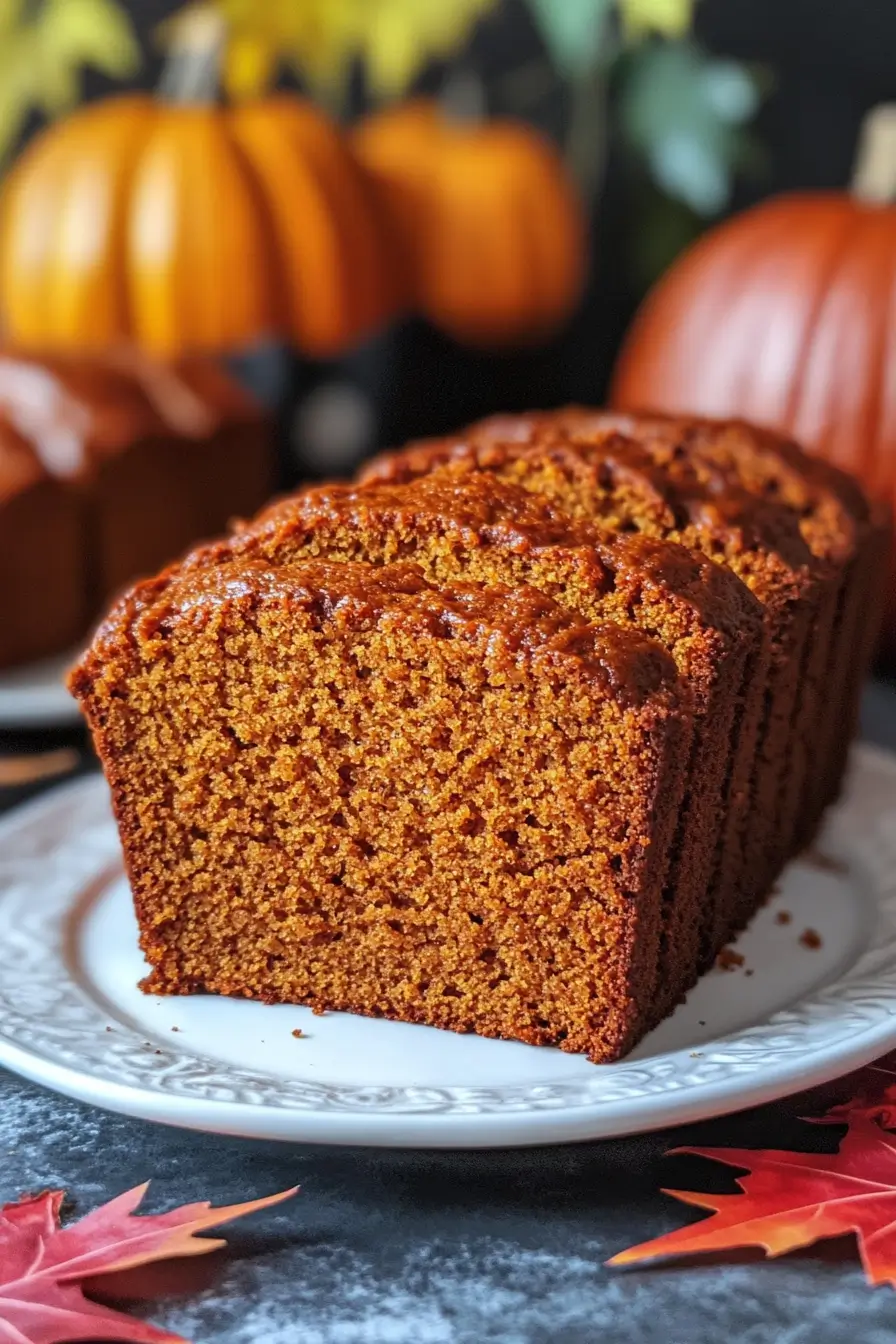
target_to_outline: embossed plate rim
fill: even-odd
[[[107,1034],[108,1013],[71,972],[72,921],[90,885],[103,881],[117,863],[118,849],[104,784],[98,776],[66,784],[0,820],[0,1063],[28,1078],[88,1103],[163,1123],[252,1137],[379,1146],[462,1147],[518,1146],[643,1132],[738,1110],[824,1082],[868,1062],[896,1044],[896,836],[888,836],[896,803],[896,755],[864,745],[855,748],[848,797],[834,810],[826,844],[862,853],[862,878],[878,909],[877,923],[856,960],[834,981],[820,986],[765,1021],[702,1045],[698,1057],[684,1049],[596,1068],[592,1079],[484,1088],[356,1088],[295,1080],[235,1067],[172,1043],[149,1055],[134,1048],[144,1035],[119,1019],[115,1033]]]

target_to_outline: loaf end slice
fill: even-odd
[[[596,1061],[615,1059],[634,1045],[650,1020],[664,881],[692,726],[674,664],[661,647],[636,632],[584,622],[531,589],[429,586],[414,566],[313,563],[279,567],[238,560],[141,584],[117,606],[72,676],[110,783],[150,976],[144,986],[155,994],[210,992],[357,1012],[585,1052]]]

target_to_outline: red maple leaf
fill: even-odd
[[[883,1060],[862,1070],[856,1081],[856,1093],[851,1099],[833,1106],[819,1119],[812,1123],[847,1123],[856,1116],[875,1121],[885,1129],[896,1129],[896,1070],[886,1065],[892,1062],[892,1055]]]
[[[144,1184],[110,1201],[69,1226],[61,1227],[59,1217],[64,1194],[53,1190],[0,1208],[0,1344],[61,1344],[65,1341],[92,1340],[136,1341],[140,1344],[186,1344],[181,1338],[85,1298],[80,1285],[87,1279],[166,1258],[203,1255],[225,1244],[220,1238],[196,1238],[194,1234],[291,1197],[296,1189],[245,1203],[214,1209],[206,1202],[186,1205],[162,1214],[136,1217],[132,1215],[148,1187]]]
[[[663,1191],[688,1204],[713,1211],[713,1216],[615,1255],[608,1263],[615,1266],[635,1264],[658,1258],[758,1246],[774,1257],[828,1238],[855,1233],[867,1280],[872,1286],[887,1284],[896,1287],[896,1139],[860,1115],[851,1120],[838,1152],[832,1155],[783,1151],[685,1147],[673,1151],[706,1157],[746,1171],[747,1175],[736,1178],[743,1194],[713,1195],[674,1190]]]

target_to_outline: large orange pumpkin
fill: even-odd
[[[743,417],[783,430],[833,462],[860,475],[873,492],[896,503],[896,206],[866,204],[840,193],[810,193],[774,198],[712,230],[678,260],[648,297],[633,324],[618,361],[611,394],[614,405]],[[886,634],[896,652],[896,562]]]
[[[395,313],[401,298],[395,248],[374,192],[335,125],[308,102],[286,94],[226,109],[209,103],[169,103],[136,94],[92,104],[41,135],[26,150],[0,191],[0,318],[9,338],[31,347],[83,349],[131,340],[164,357],[195,350],[228,350],[268,336],[287,338],[308,354],[326,357],[342,351]]]
[[[435,101],[420,98],[371,116],[356,128],[352,142],[358,156],[376,180],[412,267],[417,305],[432,322],[461,341],[476,345],[508,345],[541,337],[568,318],[580,294],[584,268],[584,224],[581,208],[556,150],[532,128],[507,120],[466,122],[448,120]]]

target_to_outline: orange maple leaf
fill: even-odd
[[[144,1184],[120,1196],[63,1229],[58,1218],[64,1193],[52,1190],[0,1208],[0,1339],[23,1344],[53,1344],[82,1339],[136,1341],[140,1344],[185,1344],[182,1338],[87,1299],[80,1288],[84,1280],[167,1258],[203,1255],[225,1244],[221,1238],[196,1238],[196,1233],[289,1198],[296,1192],[294,1188],[269,1197],[215,1209],[206,1202],[186,1205],[159,1215],[132,1216],[148,1187]]]
[[[659,1258],[758,1246],[771,1258],[831,1237],[855,1233],[867,1281],[873,1286],[887,1284],[896,1287],[896,1139],[869,1120],[855,1115],[837,1152],[833,1155],[784,1151],[686,1147],[672,1151],[705,1157],[748,1172],[736,1180],[743,1194],[713,1195],[674,1190],[664,1191],[685,1203],[714,1211],[710,1218],[623,1251],[607,1261],[610,1266],[630,1265]]]

